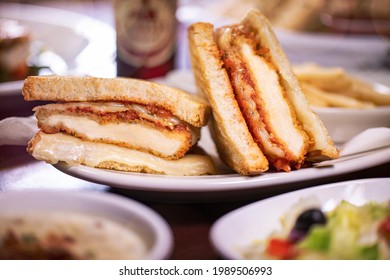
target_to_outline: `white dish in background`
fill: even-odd
[[[335,108],[315,107],[314,110],[323,122],[328,131],[329,134],[335,143],[343,143],[362,132],[370,128],[379,127],[390,127],[390,106],[382,106],[378,107],[363,109],[357,109]]]
[[[332,107],[333,108],[325,107],[313,107],[314,111],[316,112],[323,122],[334,142],[339,143],[343,143],[362,132],[370,128],[379,127],[390,127],[390,106],[378,106],[373,108],[357,109],[342,108]],[[385,95],[390,95],[390,87],[377,83],[372,83],[372,87],[377,91]]]
[[[115,64],[115,54],[116,50],[115,41],[115,31],[108,25],[102,22],[86,16],[75,13],[54,8],[23,4],[11,3],[0,3],[0,18],[17,20],[20,24],[25,25],[31,30],[33,38],[33,42],[38,42],[46,49],[50,51],[48,59],[50,63],[57,62],[55,66],[59,74],[87,75],[96,76],[114,77],[116,75]],[[14,81],[12,82],[0,83],[0,96],[15,94],[19,94],[23,81]]]
[[[173,236],[171,230],[165,220],[158,214],[149,208],[138,202],[118,195],[106,193],[94,192],[77,192],[55,191],[19,191],[13,192],[0,193],[0,213],[10,213],[10,214],[39,212],[60,213],[66,212],[100,216],[127,226],[140,237],[147,247],[146,254],[143,259],[166,259],[170,256],[173,246]]]
[[[333,66],[354,69],[373,67],[374,68],[380,67],[389,54],[390,46],[390,39],[384,36],[372,35],[353,35],[349,34],[296,32],[287,30],[275,29],[275,32],[283,48],[291,63],[298,64],[310,62],[314,62],[322,66]]]
[[[348,181],[325,185],[309,188],[288,193],[273,197],[244,206],[222,216],[212,225],[209,236],[212,244],[216,251],[225,259],[244,259],[242,252],[255,241],[266,239],[272,232],[281,230],[279,219],[281,217],[302,199],[314,199],[322,205],[328,204],[336,205],[343,200],[359,205],[372,201],[382,202],[390,200],[390,178],[377,178],[371,179]]]
[[[269,171],[257,176],[241,176],[228,169],[219,161],[215,147],[207,128],[203,128],[201,140],[199,144],[207,153],[215,159],[217,166],[221,171],[221,175],[191,176],[172,176],[113,171],[83,166],[71,166],[61,163],[54,166],[65,173],[75,177],[121,189],[125,191],[129,191],[132,196],[148,200],[171,201],[202,201],[225,200],[254,198],[256,194],[263,194],[280,191],[295,190],[302,187],[311,180],[327,179],[331,177],[365,169],[388,162],[390,158],[390,147],[372,151],[352,159],[335,163],[332,167],[322,168],[308,167],[286,173],[282,172]],[[348,148],[347,153],[359,152],[362,146],[365,150],[371,149],[356,137],[350,145],[344,145]],[[368,137],[374,134],[381,138],[381,143],[375,143],[375,148],[388,144],[388,130],[384,129],[379,132],[375,130],[369,133]],[[366,142],[366,134],[362,141]]]
[[[274,27],[274,31],[285,53],[293,64],[297,64],[311,62],[315,62],[323,66],[334,66],[355,69],[380,68],[383,64],[384,60],[389,59],[390,41],[389,37],[379,35],[343,33],[307,32],[295,31]],[[212,1],[208,1],[206,7],[189,5],[180,7],[177,14],[183,29],[187,29],[190,24],[200,21],[213,23],[215,28],[239,22],[244,13],[239,17],[228,17],[218,14],[218,10],[210,10],[207,6]],[[184,42],[178,47],[178,65],[180,69],[189,69],[191,66],[188,48],[188,41],[186,37],[186,33],[182,32],[180,40]]]

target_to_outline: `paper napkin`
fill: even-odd
[[[34,116],[29,117],[12,117],[6,118],[0,121],[0,145],[27,145],[28,142],[38,130],[36,120]]]

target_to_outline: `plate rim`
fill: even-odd
[[[291,171],[290,173],[282,172],[265,173],[257,176],[241,176],[237,174],[192,176],[174,176],[147,174],[107,170],[89,167],[81,165],[75,166],[70,166],[64,163],[60,163],[53,165],[58,170],[74,177],[97,183],[104,184],[116,188],[128,190],[147,191],[145,192],[155,191],[171,193],[195,193],[225,192],[241,190],[247,190],[279,186],[308,180],[319,179],[330,176],[335,176],[368,168],[387,163],[390,157],[390,147],[383,150],[373,152],[367,155],[347,161],[335,163],[333,167],[325,168],[321,168],[309,167]],[[111,180],[115,178],[122,181],[116,183]],[[164,183],[163,179],[167,179]]]

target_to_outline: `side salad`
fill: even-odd
[[[249,249],[245,251],[244,257],[248,259],[266,258],[271,259],[363,259],[367,260],[386,259],[390,259],[390,201],[385,203],[369,202],[363,205],[358,206],[346,201],[343,201],[332,210],[327,212],[315,207],[306,208],[297,215],[294,223],[283,223],[284,219],[282,217],[282,222],[283,228],[281,232],[271,234],[267,239],[256,243]]]

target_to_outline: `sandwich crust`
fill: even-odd
[[[269,160],[278,170],[290,171],[291,167],[299,168],[304,161],[316,161],[338,157],[338,152],[326,129],[317,115],[312,111],[288,60],[279,43],[268,20],[257,10],[251,10],[239,24],[221,28],[214,33],[213,25],[208,23],[196,23],[190,26],[188,31],[191,60],[197,86],[209,100],[213,113],[209,126],[221,159],[242,175],[257,174],[268,169],[264,163]],[[251,169],[255,162],[243,161],[242,157],[256,159],[263,162],[262,169]],[[253,148],[255,142],[259,149]]]
[[[112,78],[78,77],[45,76],[30,76],[25,80],[22,91],[25,100],[29,101],[36,100],[63,102],[97,101],[112,102],[131,102],[140,104],[157,106],[169,111],[174,115],[183,120],[195,126],[200,127],[206,125],[210,112],[210,107],[206,100],[198,96],[192,95],[178,89],[173,88],[155,83],[141,80],[126,78]]]
[[[228,75],[224,67],[220,57],[220,52],[214,40],[214,28],[212,24],[206,23],[197,23],[190,26],[188,31],[190,52],[192,64],[196,82],[201,91],[207,98],[212,108],[213,113],[209,126],[211,134],[218,150],[220,156],[223,161],[241,175],[253,175],[262,173],[268,169],[268,161],[263,154],[254,140],[240,111],[239,105],[236,100],[233,89],[230,83]]]

